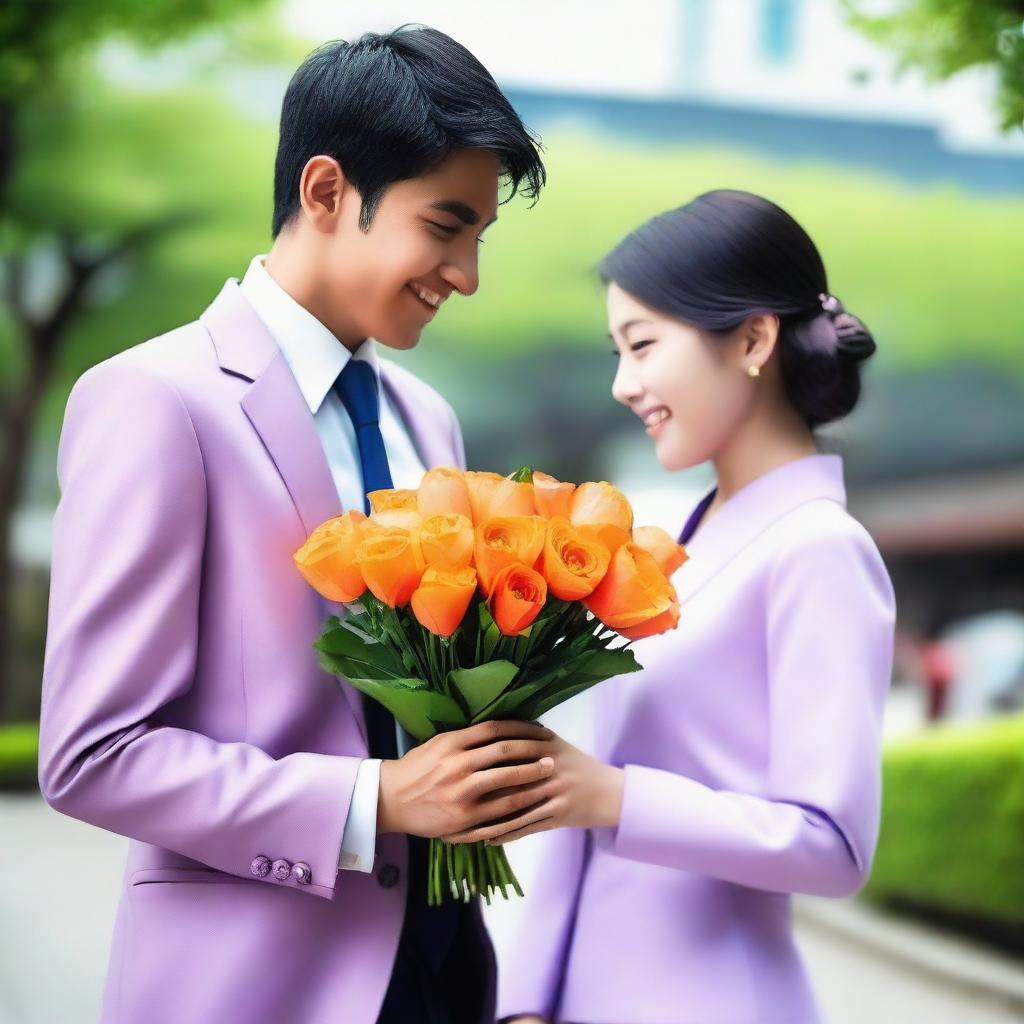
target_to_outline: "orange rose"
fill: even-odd
[[[471,521],[467,516],[459,514],[438,514],[422,520],[419,536],[423,557],[427,565],[439,565],[451,568],[467,567],[472,563],[475,544],[475,534]]]
[[[302,576],[320,593],[329,600],[345,603],[357,600],[365,591],[366,585],[355,559],[362,537],[363,524],[367,518],[360,510],[350,510],[339,516],[331,518],[316,528],[303,545],[292,557]]]
[[[367,493],[371,508],[370,520],[375,524],[386,528],[395,527],[414,532],[418,530],[421,520],[417,505],[417,492],[409,489],[382,489]]]
[[[390,607],[404,607],[419,584],[425,568],[419,546],[409,531],[396,527],[382,528],[366,530],[356,555],[356,559],[367,586],[376,597]]]
[[[547,595],[547,586],[543,577],[536,571],[521,565],[509,565],[498,573],[494,581],[494,586],[488,602],[488,608],[500,632],[507,636],[517,636],[533,622],[544,605]]]
[[[607,626],[618,631],[634,628],[668,611],[676,600],[675,590],[663,573],[650,553],[632,542],[627,542],[620,546],[613,556],[605,577],[586,603],[589,610]]]
[[[477,527],[475,548],[476,566],[483,592],[487,597],[491,593],[496,575],[507,566],[517,564],[533,568],[543,550],[548,522],[542,517],[528,514],[528,516],[500,516],[491,519],[482,526]]]
[[[562,482],[547,474],[537,471],[533,471],[534,498],[537,512],[549,518],[553,518],[557,516],[569,518],[571,511],[573,495],[576,489],[576,485],[569,482]]]
[[[573,494],[570,521],[585,534],[600,540],[613,554],[621,544],[630,540],[633,523],[632,508],[622,492],[608,482],[588,482],[580,485]]]
[[[646,550],[651,554],[666,577],[671,577],[679,567],[687,561],[689,557],[684,547],[677,543],[665,530],[655,526],[638,527],[633,530],[633,543]]]
[[[463,475],[468,488],[474,524],[478,526],[497,516],[529,516],[535,513],[533,484],[520,483],[494,473],[469,471]]]
[[[389,510],[402,509],[417,509],[417,491],[409,489],[395,489],[389,488],[369,492],[367,496],[370,502],[372,513],[377,513]]]
[[[608,568],[611,556],[607,548],[597,541],[584,537],[564,517],[557,517],[549,522],[543,557],[543,573],[554,596],[567,601],[579,600],[590,595],[602,580]]]
[[[428,471],[424,476],[418,491],[417,503],[418,511],[424,519],[437,515],[461,515],[471,519],[472,513],[468,487],[461,471],[450,467],[438,467]]]
[[[416,509],[389,509],[379,513],[373,512],[368,521],[372,524],[384,528],[401,528],[415,535],[419,531],[422,521]]]
[[[665,632],[677,627],[680,615],[680,606],[674,599],[667,610],[633,627],[624,627],[617,631],[624,637],[633,641]]]
[[[475,570],[471,568],[448,569],[429,565],[423,574],[420,584],[411,596],[411,608],[417,620],[430,632],[443,637],[451,636],[460,624],[477,589],[477,579]]]

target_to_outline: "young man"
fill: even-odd
[[[437,31],[420,28],[326,44],[297,70],[284,100],[275,176],[272,249],[252,261],[241,283],[231,278],[199,319],[94,366],[76,383],[68,403],[57,465],[63,494],[54,524],[54,555],[40,741],[40,788],[55,809],[132,838],[103,1007],[103,1021],[392,1024],[493,1021],[494,961],[476,904],[426,908],[425,837],[449,835],[532,805],[551,764],[540,761],[548,731],[529,724],[486,725],[435,738],[399,757],[394,719],[320,671],[311,645],[331,610],[295,571],[291,556],[318,522],[363,503],[368,490],[416,485],[425,467],[465,463],[458,423],[446,401],[412,374],[377,356],[374,344],[409,349],[449,296],[476,291],[478,237],[495,218],[500,181],[535,197],[545,178],[536,145],[486,70],[463,47]]]

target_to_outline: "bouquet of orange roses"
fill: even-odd
[[[640,669],[628,642],[676,627],[679,605],[669,577],[686,559],[685,550],[656,526],[634,529],[632,509],[623,494],[608,483],[571,484],[525,467],[512,476],[438,468],[427,472],[418,490],[383,490],[370,493],[371,516],[351,510],[320,525],[293,558],[307,581],[328,599],[349,606],[344,620],[332,615],[316,644],[323,667],[385,706],[412,737],[422,742],[441,732],[493,719],[534,720],[555,706],[607,678]],[[427,902],[438,906],[447,890],[456,900],[521,890],[501,847],[431,840]]]

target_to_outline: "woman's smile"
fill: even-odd
[[[644,424],[647,434],[652,437],[656,436],[666,421],[671,418],[671,412],[666,406],[657,406],[637,413]]]

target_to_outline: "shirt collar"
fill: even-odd
[[[846,500],[841,456],[832,454],[816,454],[793,460],[764,474],[742,488],[725,501],[714,516],[700,528],[685,546],[692,559],[679,571],[677,586],[680,601],[685,602],[736,555],[758,538],[779,519],[804,504],[821,499],[829,500],[845,508]],[[703,498],[696,511],[706,509],[714,490]]]
[[[316,414],[340,373],[352,358],[364,360],[372,366],[379,385],[380,369],[376,348],[371,338],[367,339],[353,354],[314,316],[277,283],[263,265],[265,253],[253,257],[239,288],[280,349],[312,414]]]

